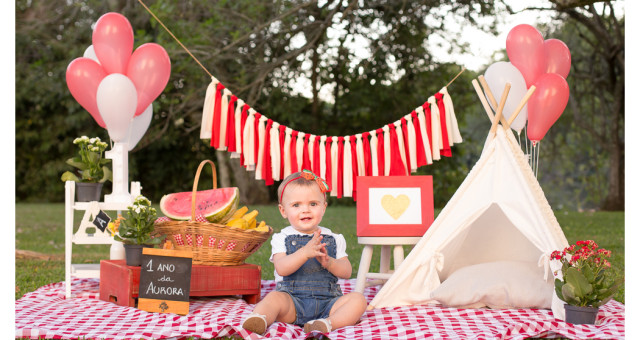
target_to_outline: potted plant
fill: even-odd
[[[164,235],[159,235],[155,233],[154,225],[157,215],[156,209],[151,206],[151,202],[145,197],[141,195],[136,198],[131,206],[128,206],[127,216],[121,219],[114,239],[123,243],[125,248],[125,256],[127,265],[134,266],[141,266],[142,247],[153,247],[161,243],[165,237]]]
[[[551,255],[551,261],[558,261],[562,268],[554,272],[555,282],[555,292],[560,299],[565,302],[565,321],[574,324],[595,324],[599,307],[610,301],[623,281],[623,277],[617,278],[613,277],[610,262],[605,259],[611,257],[611,251],[601,248],[592,240],[577,241],[577,242],[561,251],[556,250]]]
[[[79,147],[78,155],[67,160],[66,163],[76,168],[75,173],[68,171],[62,174],[61,179],[63,182],[70,181],[74,181],[76,186],[76,194],[77,200],[82,202],[91,201],[99,201],[103,183],[112,178],[112,173],[107,164],[111,161],[102,156],[107,147],[107,143],[101,141],[99,137],[90,138],[86,136],[78,137],[72,142]]]

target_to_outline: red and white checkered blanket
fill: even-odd
[[[181,339],[188,337],[209,338],[237,335],[250,339],[263,338],[241,328],[241,323],[254,307],[241,299],[231,298],[192,298],[188,316],[152,313],[99,300],[99,279],[74,279],[72,283],[73,298],[64,299],[64,282],[46,285],[33,292],[27,294],[15,302],[15,319],[16,337],[59,339]],[[423,305],[377,309],[366,311],[357,325],[338,329],[326,335],[332,339],[447,339],[522,339],[530,337],[589,339],[623,339],[625,335],[625,305],[612,300],[601,308],[595,325],[573,325],[554,318],[550,310],[536,309],[512,309],[502,310],[480,309],[457,309]],[[283,323],[275,323],[268,328],[264,338],[283,339],[305,339],[305,334],[300,327]],[[275,289],[275,281],[262,281],[262,296]],[[344,293],[351,292],[356,283],[353,279],[340,282]],[[366,299],[370,302],[377,291],[378,287],[370,287],[365,290]]]

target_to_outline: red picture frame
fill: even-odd
[[[422,237],[433,222],[434,218],[433,187],[433,176],[357,176],[356,181],[358,195],[357,206],[357,237]],[[406,204],[396,204],[402,206],[394,211],[389,212],[388,199],[385,206],[381,205],[386,198],[393,200],[398,199],[402,196],[409,196],[403,198],[405,202],[413,202],[404,209],[401,208]],[[377,220],[370,222],[370,217]],[[383,200],[379,199],[383,194]]]

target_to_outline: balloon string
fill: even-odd
[[[163,23],[142,1],[143,0],[138,0],[139,3],[157,20],[160,24],[176,41],[200,66],[209,76],[213,78],[212,74],[203,66],[200,62],[180,41]]]

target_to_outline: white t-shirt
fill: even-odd
[[[278,253],[286,253],[285,238],[290,235],[309,235],[298,231],[291,226],[288,226],[272,236],[271,242],[272,252],[271,256],[269,260],[273,263],[273,256]],[[336,242],[336,259],[340,259],[347,256],[346,249],[346,242],[342,234],[334,234],[330,229],[319,226],[322,235],[328,235],[333,236]],[[278,282],[282,280],[282,276],[278,275],[277,271],[274,269],[275,282]]]

